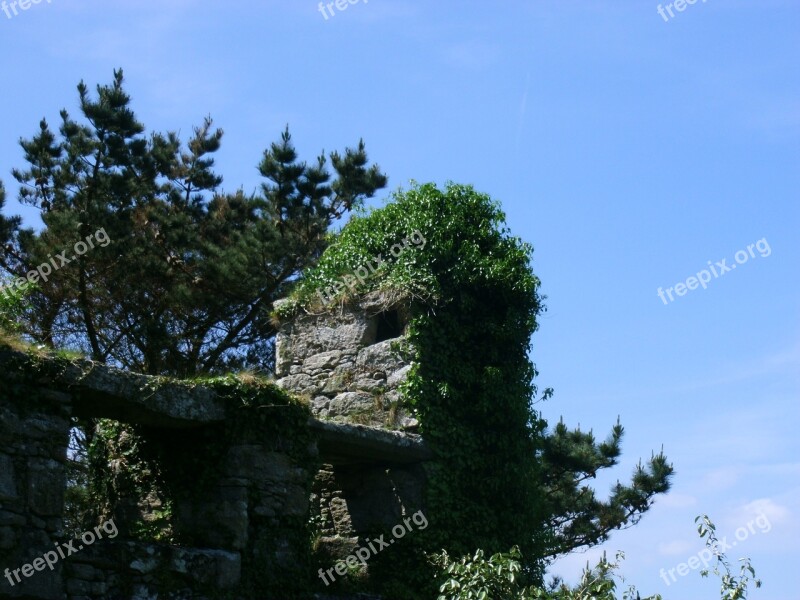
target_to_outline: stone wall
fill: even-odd
[[[398,351],[406,341],[404,336],[409,310],[408,305],[379,293],[371,293],[347,304],[330,305],[328,309],[320,313],[303,312],[282,324],[277,335],[276,378],[279,386],[307,398],[314,416],[325,422],[359,424],[390,430],[414,432],[419,424],[402,405],[399,387],[405,380],[410,368]],[[401,464],[386,457],[372,464],[349,460],[341,460],[323,465],[314,482],[311,509],[319,527],[320,537],[317,544],[321,560],[331,565],[350,554],[370,535],[377,531],[388,531],[405,517],[424,508],[425,471],[419,464]]]
[[[53,547],[53,541],[61,534],[64,493],[66,451],[70,424],[69,396],[47,386],[38,384],[29,377],[13,370],[4,369],[0,386],[0,456],[0,569],[14,569],[31,562]],[[10,597],[63,598],[62,576],[63,564],[58,562],[51,576],[38,576],[27,579],[24,587],[17,583],[13,588],[4,577],[0,582],[0,596]]]
[[[197,600],[225,595],[229,598],[310,598],[314,595],[294,595],[290,589],[300,581],[314,583],[307,526],[310,513],[324,515],[321,525],[322,547],[356,544],[364,531],[393,525],[422,505],[424,478],[420,464],[430,456],[418,435],[304,418],[299,429],[270,426],[288,407],[231,407],[211,388],[128,373],[85,361],[72,361],[23,353],[0,347],[0,576],[8,568],[11,579],[0,577],[0,597],[55,600],[191,598]],[[42,566],[36,561],[46,553],[69,542],[63,530],[67,448],[73,418],[107,418],[137,425],[140,433],[158,453],[160,469],[173,490],[173,526],[181,545],[147,543],[130,539],[124,511],[114,514],[119,535],[105,536],[27,577],[23,565]],[[339,554],[322,551],[319,561],[334,560]],[[344,364],[358,365],[358,350]],[[397,373],[402,366],[386,362]],[[16,568],[22,582],[14,580]]]
[[[403,336],[408,308],[401,303],[391,303],[382,295],[373,293],[362,298],[355,304],[337,305],[319,314],[303,313],[282,324],[276,340],[276,370],[277,384],[292,392],[308,397],[314,416],[324,420],[364,424],[376,427],[414,431],[418,424],[401,405],[398,388],[405,379],[410,367],[399,357],[398,348],[406,340]]]
[[[248,591],[267,588],[264,579],[308,578],[308,539],[305,529],[311,483],[316,471],[316,447],[309,434],[286,432],[283,438],[265,435],[257,418],[243,410],[229,414],[211,390],[178,384],[161,385],[158,380],[102,367],[84,361],[74,362],[37,358],[0,348],[0,530],[0,570],[10,569],[0,582],[0,597],[56,599],[123,598],[206,598],[227,591],[235,597],[262,597]],[[113,533],[91,542],[68,540],[63,530],[65,467],[72,416],[124,416],[129,422],[141,425],[144,438],[161,449],[161,469],[174,492],[174,528],[179,537],[190,542],[181,546],[126,540],[124,534],[132,529],[122,512],[114,512]],[[160,414],[165,389],[172,392],[172,405]],[[49,551],[56,562],[50,570],[41,558]],[[87,529],[87,540],[98,536]],[[51,553],[61,548],[63,558]]]

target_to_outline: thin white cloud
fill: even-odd
[[[482,70],[495,64],[500,55],[499,46],[480,41],[472,41],[470,42],[463,42],[447,45],[443,51],[443,57],[446,64],[461,69],[478,70]]]
[[[698,380],[673,388],[672,392],[681,393],[736,383],[768,375],[772,375],[780,373],[794,375],[800,374],[800,342],[793,347],[758,358],[750,358],[739,364],[731,364],[722,372],[711,378]]]
[[[518,154],[523,129],[527,107],[528,96],[530,85],[530,71],[527,72],[525,86],[520,105],[516,136],[515,145],[515,150]]]
[[[725,518],[729,526],[734,527],[740,527],[757,518],[764,515],[769,522],[769,526],[779,526],[785,523],[791,518],[792,512],[789,508],[778,503],[774,499],[768,498],[759,498],[732,510]]]
[[[697,498],[694,496],[686,494],[670,492],[666,496],[657,498],[657,501],[660,506],[666,508],[685,508],[697,505]]]
[[[681,556],[696,552],[697,542],[692,543],[686,540],[681,539],[663,543],[659,543],[657,547],[659,554],[663,556],[674,556],[681,555]]]
[[[703,479],[703,484],[705,487],[719,491],[731,488],[739,482],[742,476],[742,469],[733,467],[722,467],[711,471],[706,474]]]

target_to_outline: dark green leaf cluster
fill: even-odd
[[[10,285],[13,281],[0,278],[0,331],[11,332],[17,331],[25,308],[25,299],[26,291],[30,291],[30,287],[18,291],[12,290]],[[7,218],[0,214],[0,250],[0,255],[8,255],[13,249],[11,242],[14,233],[21,223],[19,217]],[[6,201],[4,187],[0,181],[0,211],[2,211]],[[13,259],[9,256],[8,261]]]
[[[615,484],[607,501],[598,499],[595,492],[586,482],[595,478],[599,470],[610,468],[618,464],[624,430],[618,421],[606,440],[598,444],[592,433],[568,429],[561,421],[543,439],[541,457],[544,492],[547,501],[548,527],[552,537],[545,555],[550,558],[605,541],[613,530],[629,527],[636,524],[653,503],[656,495],[667,492],[673,469],[663,453],[654,454],[645,467],[641,462],[637,465],[630,485]]]

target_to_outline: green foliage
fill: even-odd
[[[28,297],[35,291],[36,287],[34,284],[26,283],[12,291],[0,283],[0,331],[15,333],[21,331],[21,321],[26,311],[30,307]]]
[[[379,255],[386,258],[392,245],[418,231],[426,241],[385,262],[360,291],[380,289],[415,301],[408,329],[411,370],[403,391],[406,402],[421,423],[422,432],[437,458],[428,465],[426,509],[432,527],[418,535],[429,552],[442,547],[458,555],[477,545],[497,551],[518,544],[528,558],[542,555],[541,503],[537,494],[537,418],[530,408],[535,371],[526,354],[541,306],[538,280],[530,270],[532,247],[509,234],[499,205],[468,186],[449,184],[444,191],[429,183],[398,192],[387,206],[351,220],[295,292],[294,301],[300,305],[315,305],[316,292]],[[534,557],[525,563],[525,577],[535,577],[541,568]]]
[[[440,594],[437,600],[486,600],[491,598],[522,599],[527,597],[519,582],[521,556],[518,548],[514,546],[509,553],[496,553],[487,560],[482,550],[478,549],[472,557],[466,556],[457,561],[452,560],[447,553],[443,552],[435,557],[435,563],[445,572],[447,580],[439,587]]]
[[[573,587],[556,581],[546,589],[533,586],[525,587],[519,578],[521,556],[518,548],[514,547],[507,553],[497,553],[487,560],[482,550],[476,551],[473,556],[465,556],[455,561],[445,551],[431,556],[431,561],[439,570],[440,576],[444,581],[440,584],[438,600],[487,600],[491,599],[516,600],[663,600],[658,594],[643,599],[632,584],[624,588],[619,596],[618,584],[624,583],[624,578],[618,573],[624,553],[618,552],[615,561],[611,562],[604,555],[594,567],[586,566],[578,584]],[[698,533],[718,561],[711,572],[721,579],[720,600],[746,600],[749,586],[751,582],[759,589],[763,583],[757,579],[749,558],[740,559],[741,565],[738,577],[731,573],[730,564],[725,554],[720,550],[715,526],[708,516],[704,515],[694,519],[698,526]],[[709,573],[707,569],[700,572],[702,577],[707,577]]]
[[[701,538],[705,539],[707,548],[713,552],[716,562],[712,570],[713,574],[719,577],[721,581],[721,599],[726,600],[747,600],[748,586],[752,582],[756,588],[761,588],[762,580],[757,579],[749,558],[738,559],[741,563],[738,577],[731,573],[731,566],[726,556],[719,548],[719,541],[716,536],[716,527],[707,515],[695,517],[695,523],[698,523],[698,533]],[[709,569],[705,569],[700,572],[702,577],[708,577]]]
[[[87,451],[88,496],[94,519],[99,522],[113,517],[121,529],[123,536],[144,541],[167,542],[175,541],[171,520],[172,500],[165,487],[159,461],[151,459],[143,449],[147,442],[139,427],[128,425],[107,419],[99,419],[91,422],[90,440]]]
[[[478,550],[472,557],[466,556],[455,562],[445,552],[434,556],[433,560],[444,574],[445,580],[440,586],[438,600],[489,600],[494,599],[515,600],[617,600],[618,585],[625,581],[618,573],[623,553],[618,553],[615,562],[610,562],[604,554],[596,566],[591,568],[587,565],[582,574],[580,582],[574,587],[561,584],[548,589],[532,586],[526,587],[521,584],[519,575],[521,566],[519,549],[515,547],[509,553],[497,553],[487,560],[482,550]],[[660,595],[642,598],[633,586],[627,586],[618,600],[662,600]]]
[[[349,295],[381,290],[391,298],[412,303],[405,355],[413,366],[402,391],[406,405],[420,421],[422,433],[437,456],[428,466],[427,508],[433,526],[422,536],[428,552],[439,547],[460,556],[477,546],[495,554],[514,545],[520,547],[523,580],[539,581],[545,564],[555,556],[604,541],[613,530],[635,524],[658,494],[668,490],[672,469],[662,454],[654,455],[646,466],[637,467],[630,485],[617,484],[608,500],[600,500],[586,482],[599,470],[617,465],[623,429],[618,423],[607,440],[598,444],[591,432],[568,429],[561,423],[551,431],[530,405],[537,392],[533,382],[537,372],[527,356],[539,313],[544,310],[537,277],[531,272],[532,247],[510,234],[498,204],[468,186],[450,184],[442,191],[432,184],[414,185],[407,191],[399,191],[385,207],[352,218],[279,310],[281,319],[302,308],[313,311],[322,309],[318,294],[381,256],[379,269],[337,300],[347,303]],[[397,257],[389,257],[389,248],[417,232],[425,243],[411,246]],[[554,393],[548,388],[541,396],[545,401]]]
[[[115,71],[112,83],[98,87],[94,97],[82,81],[78,87],[81,119],[75,119],[64,109],[57,133],[43,119],[34,137],[21,141],[27,168],[12,171],[21,188],[18,200],[41,210],[44,230],[20,229],[19,219],[0,218],[0,241],[7,249],[0,256],[0,269],[17,277],[65,251],[69,259],[75,243],[102,229],[112,242],[94,248],[55,270],[36,292],[26,333],[52,347],[78,347],[95,360],[153,374],[185,376],[252,367],[268,371],[272,360],[275,329],[270,316],[273,301],[285,294],[290,283],[315,262],[327,244],[325,234],[331,223],[386,185],[386,178],[376,165],[369,165],[363,141],[354,148],[330,154],[331,171],[323,154],[311,166],[299,160],[288,131],[265,151],[258,170],[266,180],[257,194],[225,193],[220,189],[222,178],[214,172],[214,156],[221,146],[222,133],[207,117],[184,145],[175,132],[146,134],[145,126],[136,119],[120,71]]]
[[[36,288],[32,283],[26,283],[12,291],[9,286],[13,283],[13,279],[0,278],[0,332],[18,332],[21,328],[21,320],[27,308],[29,308],[28,301],[29,297]],[[14,232],[19,228],[20,218],[7,218],[0,214],[0,255],[6,256],[13,248],[11,244]],[[5,189],[0,181],[0,212],[5,204]]]
[[[613,530],[634,526],[652,505],[656,495],[668,491],[673,468],[663,453],[654,454],[645,466],[641,462],[636,466],[630,486],[616,482],[607,501],[600,500],[593,489],[584,482],[593,479],[598,471],[616,466],[621,452],[621,440],[625,430],[618,421],[605,441],[597,443],[592,432],[582,432],[579,428],[571,431],[560,421],[543,439],[541,458],[544,491],[547,504],[547,529],[552,533],[545,556],[552,558],[584,546],[592,546],[607,540]]]
[[[0,241],[4,246],[8,243],[17,227],[19,226],[20,218],[16,217],[10,218],[0,215]],[[4,185],[0,181],[0,210],[5,207],[6,195]]]

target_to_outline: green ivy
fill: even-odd
[[[397,192],[389,205],[352,219],[324,253],[317,267],[307,272],[280,316],[300,308],[319,309],[319,292],[377,256],[387,257],[391,246],[419,231],[426,243],[410,247],[398,257],[383,261],[382,267],[342,299],[378,289],[408,300],[412,313],[408,328],[410,373],[402,390],[406,404],[420,421],[422,433],[436,455],[428,465],[426,509],[432,527],[419,534],[425,550],[432,552],[443,549],[460,556],[479,546],[492,553],[517,545],[526,557],[540,556],[543,542],[535,456],[542,423],[529,404],[536,392],[533,381],[536,371],[528,356],[530,338],[537,327],[536,317],[543,309],[538,280],[531,270],[532,246],[510,235],[498,204],[468,186],[448,184],[443,191],[432,184],[414,185],[410,190]],[[543,566],[536,559],[524,563],[523,577],[539,580]],[[414,585],[430,586],[430,573],[420,563]],[[407,585],[416,573],[403,572]]]

